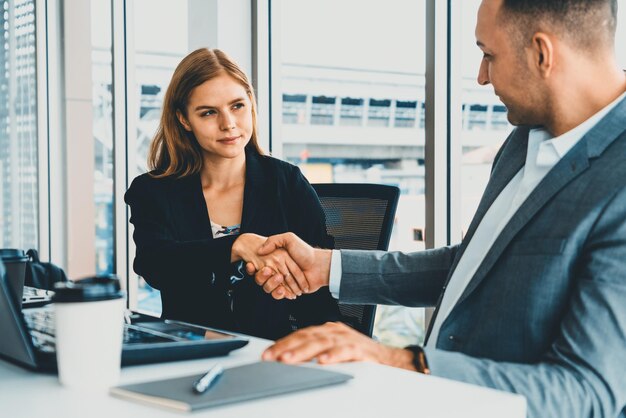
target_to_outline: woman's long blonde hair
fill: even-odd
[[[203,165],[202,149],[192,133],[184,129],[177,116],[178,111],[186,118],[188,101],[194,88],[222,74],[226,73],[242,85],[245,89],[251,102],[252,121],[253,127],[250,141],[246,147],[251,149],[262,155],[262,151],[258,144],[257,133],[257,120],[256,101],[253,88],[246,75],[236,63],[227,55],[219,49],[210,49],[202,48],[194,51],[185,57],[179,64],[175,70],[165,95],[161,117],[158,129],[151,144],[148,159],[148,166],[153,176],[158,178],[174,176],[180,178],[199,173]]]

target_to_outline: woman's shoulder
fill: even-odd
[[[160,173],[157,171],[151,171],[137,176],[132,182],[125,195],[125,201],[144,198],[150,196],[164,196],[168,195],[168,190],[177,189],[176,184],[184,182],[185,179],[178,179],[174,177],[157,177]]]
[[[156,171],[151,171],[142,174],[134,178],[129,189],[129,190],[138,189],[149,189],[163,187],[168,183],[171,182],[171,179],[167,177],[157,177],[160,173]]]
[[[283,171],[292,172],[299,169],[298,167],[286,161],[273,157],[269,155],[263,155],[257,154],[253,156],[255,157],[260,164],[266,167],[274,169],[278,171]]]

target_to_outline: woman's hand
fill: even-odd
[[[253,263],[257,269],[265,266],[261,262],[261,258],[256,253],[266,240],[266,237],[250,233],[245,233],[240,235],[239,235],[232,245],[231,254],[231,263],[243,260],[248,263]]]
[[[265,255],[258,255],[259,248],[266,242],[267,238],[262,236],[250,233],[244,233],[239,236],[233,244],[231,252],[231,262],[243,260],[247,263],[247,270],[250,271],[252,265],[257,272],[265,267],[272,269],[276,274],[276,280],[279,280],[284,287],[287,299],[292,299],[303,294],[300,289],[309,287],[307,281],[301,270],[285,250],[280,249],[269,254]]]

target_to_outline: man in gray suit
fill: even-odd
[[[282,275],[266,267],[256,273],[256,282],[276,298],[293,297],[288,288],[300,283],[300,289],[311,292],[325,285],[343,302],[437,307],[424,347],[395,348],[383,346],[343,325],[331,323],[301,330],[279,341],[264,353],[264,359],[296,362],[316,358],[321,363],[367,360],[526,395],[530,417],[626,417],[626,184],[626,77],[614,59],[617,0],[482,0],[476,30],[477,44],[484,53],[477,82],[491,85],[507,108],[509,121],[518,126],[503,145],[496,158],[489,183],[462,244],[410,254],[369,251],[334,251],[311,248],[291,233],[270,237],[259,253],[268,254],[279,247],[285,249],[301,269]]]

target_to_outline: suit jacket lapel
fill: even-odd
[[[524,165],[527,153],[528,136],[530,129],[527,127],[520,127],[513,131],[503,146],[502,153],[499,157],[492,171],[490,178],[475,214],[472,220],[450,271],[448,278],[449,280],[461,257],[465,251],[476,230],[486,213],[497,197]]]
[[[453,262],[446,281],[445,289],[476,230],[491,205],[506,186],[524,165],[527,152],[528,134],[530,130],[528,127],[521,127],[515,129],[507,139],[503,145],[501,151],[493,168],[490,178],[475,214]],[[433,318],[431,320],[426,335],[426,341],[428,341],[437,316],[439,312],[439,307],[443,299],[443,292],[442,292],[437,303]]]
[[[528,197],[504,228],[494,243],[458,301],[457,305],[461,303],[481,282],[515,236],[537,213],[546,203],[564,187],[587,169],[590,165],[590,159],[600,156],[603,151],[626,129],[626,100],[623,100],[571,149],[546,176]],[[504,164],[509,164],[503,156],[500,161]],[[520,161],[514,157],[512,162],[516,165]],[[494,172],[494,176],[498,174]]]

